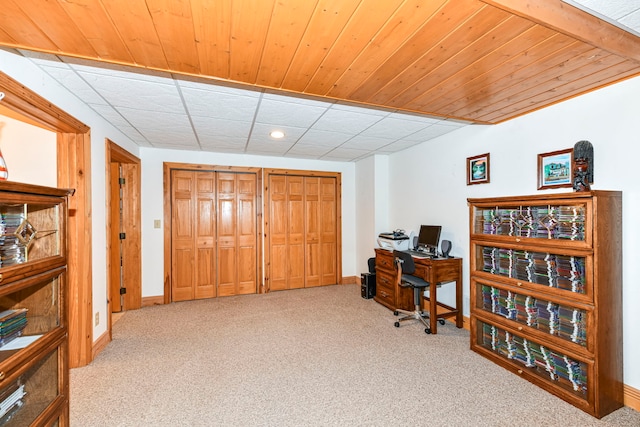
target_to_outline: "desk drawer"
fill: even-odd
[[[386,270],[390,272],[394,270],[395,268],[393,260],[393,253],[386,251],[380,250],[376,252],[376,268],[380,268]]]
[[[395,309],[395,291],[394,276],[384,271],[378,270],[376,281],[376,295],[375,300],[391,309]]]

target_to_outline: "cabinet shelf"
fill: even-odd
[[[621,193],[609,191],[480,199],[469,199],[470,213],[471,291],[471,349],[596,417],[600,418],[623,406],[622,373],[622,343]]]

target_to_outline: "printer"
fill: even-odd
[[[410,245],[410,236],[406,235],[404,230],[397,230],[387,233],[380,233],[377,240],[379,247],[390,251],[397,250],[408,250]]]

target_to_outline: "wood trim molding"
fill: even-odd
[[[75,193],[69,200],[68,243],[68,273],[69,313],[69,364],[71,368],[83,366],[92,361],[93,324],[92,319],[92,227],[91,202],[90,137],[89,133],[81,134],[59,133],[57,139],[58,167],[58,186],[76,189]]]
[[[640,390],[634,388],[625,384],[623,385],[624,395],[624,405],[629,407],[635,410],[640,412]]]
[[[158,295],[160,296],[143,297],[141,303],[142,307],[147,307],[157,305],[164,305],[165,303],[165,299],[164,295]]]
[[[83,123],[21,84],[4,73],[0,72],[0,91],[4,92],[5,96],[2,102],[3,106],[38,123],[44,128],[55,132],[78,133],[87,133],[91,129]]]
[[[536,23],[605,50],[612,53],[634,61],[640,61],[640,51],[637,47],[639,42],[639,38],[599,18],[560,0],[531,1],[513,0],[480,0],[487,4],[517,15]]]
[[[341,284],[345,285],[354,284],[361,284],[361,282],[360,277],[356,276],[345,276],[347,277],[342,277],[341,282]]]
[[[112,340],[111,336],[110,331],[106,331],[93,343],[92,352],[92,360],[102,351],[103,351]]]

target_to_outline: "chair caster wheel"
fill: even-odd
[[[394,325],[397,329],[398,328],[400,327],[400,323],[399,322],[395,322]]]
[[[427,334],[431,334],[431,329],[429,328],[425,328],[425,333]]]
[[[399,314],[399,312],[397,311],[395,311],[393,312],[394,316],[398,316]]]
[[[443,319],[438,319],[438,321],[440,324],[441,325],[445,325],[445,320]]]

